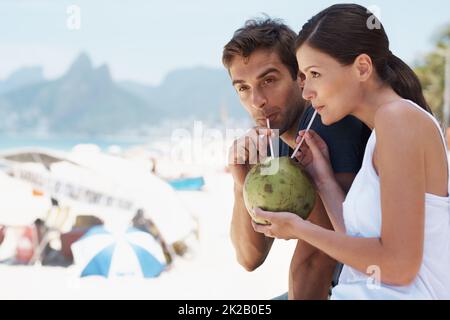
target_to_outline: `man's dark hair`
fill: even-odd
[[[281,61],[289,70],[293,79],[297,79],[298,69],[298,65],[295,54],[295,45],[296,33],[286,25],[279,19],[266,18],[247,20],[244,26],[236,31],[231,39],[225,46],[223,51],[222,60],[223,64],[228,69],[230,68],[232,61],[235,56],[240,56],[247,59],[254,51],[260,49],[267,49],[272,50],[277,53]]]

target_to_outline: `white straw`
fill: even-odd
[[[269,143],[271,155],[271,158],[274,159],[274,154],[273,147],[272,138],[270,134],[269,139]],[[267,127],[270,131],[270,123],[268,118],[266,118]]]
[[[295,149],[292,155],[291,154],[291,159],[295,157],[295,155],[298,151],[303,142],[304,141],[306,132],[308,132],[312,124],[317,113],[317,109],[316,109],[309,123],[301,140]]]

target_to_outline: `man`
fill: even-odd
[[[265,261],[274,240],[254,231],[251,220],[243,202],[243,185],[245,177],[254,162],[250,158],[255,152],[266,153],[267,145],[258,141],[258,128],[266,127],[266,118],[270,121],[271,128],[280,130],[280,157],[292,154],[298,131],[306,128],[314,110],[302,97],[301,81],[294,49],[296,34],[287,26],[276,20],[248,20],[244,27],[235,32],[232,39],[225,45],[222,59],[242,104],[256,123],[256,127],[240,138],[236,140],[230,150],[231,163],[229,167],[234,180],[234,191],[235,199],[231,227],[231,237],[238,261],[246,270],[253,271]],[[327,142],[334,171],[339,182],[345,191],[349,189],[353,180],[361,165],[365,146],[371,130],[355,118],[350,116],[331,126],[323,126],[318,114],[311,127]],[[327,299],[337,263],[324,253],[303,241],[298,241],[290,264],[288,298],[293,299]],[[319,197],[308,220],[331,230],[332,225]]]

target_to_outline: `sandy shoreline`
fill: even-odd
[[[244,270],[236,261],[229,236],[229,226],[233,201],[231,176],[224,173],[212,173],[205,176],[206,184],[204,192],[180,192],[179,194],[183,202],[198,218],[200,229],[198,242],[191,258],[177,259],[173,268],[155,279],[139,279],[127,278],[105,279],[100,277],[78,278],[76,267],[72,266],[68,268],[33,266],[14,266],[0,265],[0,282],[2,286],[0,293],[0,299],[195,299],[269,299],[287,291],[288,269],[292,252],[295,246],[295,241],[276,240],[265,264],[251,273]]]

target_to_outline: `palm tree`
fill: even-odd
[[[444,93],[447,80],[447,86],[450,86],[450,79],[445,80],[446,66],[446,53],[449,49],[450,37],[450,24],[440,32],[436,44],[435,49],[429,53],[418,63],[414,69],[423,87],[425,97],[431,108],[438,119],[446,125],[450,119],[444,119],[444,114],[443,110],[444,104]]]

